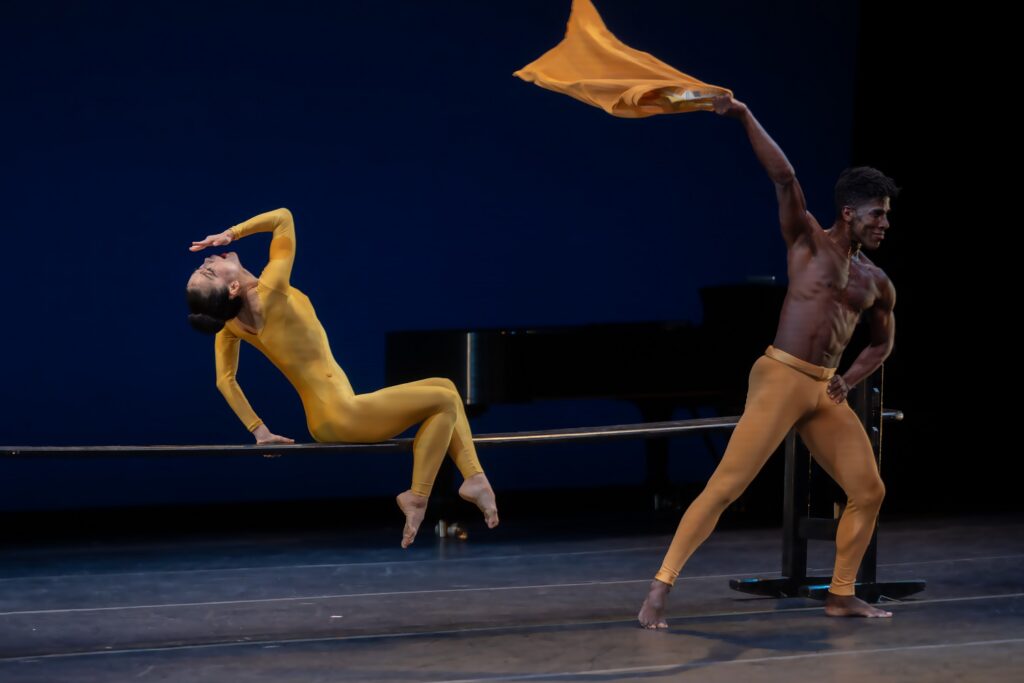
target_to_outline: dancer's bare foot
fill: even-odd
[[[493,528],[497,526],[499,521],[494,492],[484,473],[478,473],[467,478],[459,489],[460,497],[475,504],[482,512],[488,528]]]
[[[396,496],[396,502],[406,518],[401,545],[402,548],[407,548],[412,544],[425,515],[428,499],[424,496],[414,493],[410,489]]]
[[[638,619],[641,626],[646,629],[663,629],[669,626],[662,616],[671,586],[656,579],[651,582],[649,594],[645,600],[638,615]]]
[[[828,593],[825,603],[825,611],[828,616],[847,617],[866,617],[871,618],[880,617],[885,618],[892,617],[892,613],[875,607],[854,596],[842,596]]]

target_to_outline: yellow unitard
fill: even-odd
[[[393,437],[415,424],[422,422],[413,443],[414,463],[411,491],[428,496],[445,453],[449,453],[465,478],[482,472],[462,401],[451,380],[436,378],[390,387],[366,394],[355,394],[346,375],[332,356],[326,335],[307,296],[289,284],[296,244],[293,218],[286,208],[262,214],[231,228],[236,240],[257,232],[273,232],[269,261],[258,280],[257,288],[264,324],[256,335],[245,330],[235,319],[228,322],[215,338],[217,386],[238,417],[251,432],[262,424],[236,381],[240,339],[259,349],[287,378],[299,393],[312,437],[319,442],[373,443]]]
[[[853,595],[857,571],[873,532],[884,491],[868,436],[858,418],[846,402],[837,405],[827,396],[826,387],[835,370],[814,365],[771,346],[756,362],[751,371],[745,408],[721,461],[702,493],[691,504],[684,514],[656,579],[673,585],[687,559],[710,534],[722,513],[746,488],[794,425],[815,459],[846,493],[848,501],[838,526],[836,541],[836,558],[830,592],[837,595]]]

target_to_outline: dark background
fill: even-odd
[[[569,1],[403,2],[386,3],[119,3],[5,2],[0,12],[0,77],[2,84],[5,312],[0,443],[12,444],[244,443],[249,437],[214,388],[212,342],[186,325],[183,284],[198,262],[187,243],[269,209],[287,205],[296,217],[299,251],[292,282],[311,297],[340,363],[360,393],[383,385],[386,331],[701,319],[698,287],[786,274],[773,192],[738,123],[704,113],[625,121],[514,79],[510,74],[561,40]],[[873,2],[680,3],[663,0],[604,0],[596,4],[620,39],[710,83],[731,87],[788,153],[818,221],[830,223],[834,179],[847,165],[877,165],[905,188],[891,215],[892,231],[874,259],[897,283],[898,346],[887,367],[886,404],[906,410],[907,421],[887,431],[883,469],[890,511],[935,512],[1020,508],[1005,471],[1013,455],[970,417],[993,373],[1007,361],[978,339],[991,327],[978,302],[994,296],[980,284],[988,266],[972,255],[991,210],[990,173],[974,159],[981,141],[998,137],[982,106],[983,84],[958,79],[969,58],[948,49],[973,34],[954,16],[923,15]],[[13,511],[325,499],[393,494],[407,486],[408,455],[346,458],[47,460],[0,460],[0,508]],[[484,454],[494,484],[507,492],[639,485],[643,479],[641,444],[617,444]],[[478,432],[638,421],[636,410],[624,402],[596,401],[499,406],[473,422]],[[308,441],[299,400],[282,376],[252,348],[242,351],[239,382],[271,430]],[[714,464],[701,447],[682,439],[673,444],[673,478],[684,485],[702,482]],[[269,240],[260,235],[237,244],[243,262],[258,271]],[[770,341],[774,329],[749,331]]]

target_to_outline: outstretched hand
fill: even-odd
[[[221,233],[207,236],[205,239],[198,241],[193,241],[189,251],[197,252],[209,247],[216,247],[225,246],[233,241],[234,235],[229,229]]]
[[[712,98],[713,109],[717,114],[736,118],[743,116],[747,111],[747,106],[729,95],[723,95]]]

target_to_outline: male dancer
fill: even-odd
[[[874,168],[862,167],[844,170],[835,186],[836,216],[830,229],[823,229],[807,210],[802,189],[787,158],[744,104],[727,95],[714,99],[714,111],[742,122],[757,157],[775,185],[782,233],[787,246],[789,284],[774,342],[752,368],[745,408],[720,464],[704,489],[686,511],[637,618],[645,629],[668,628],[663,615],[668,592],[691,554],[709,536],[722,512],[743,492],[791,428],[795,427],[817,462],[843,489],[849,499],[837,529],[835,567],[824,609],[829,616],[890,617],[891,613],[871,606],[853,595],[856,573],[873,532],[884,491],[867,434],[846,400],[848,391],[878,369],[893,349],[895,289],[887,276],[864,255],[862,249],[878,249],[889,226],[887,215],[898,190],[892,180]],[[870,342],[843,376],[834,371],[859,319],[865,314],[870,331]]]

